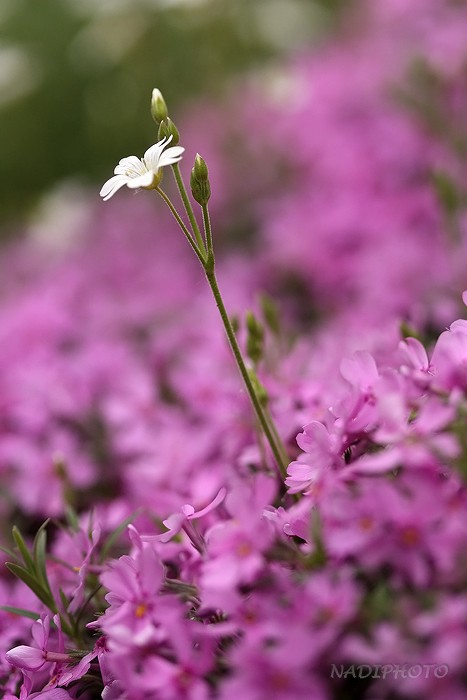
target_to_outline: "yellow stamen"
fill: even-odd
[[[145,604],[141,602],[136,608],[135,613],[135,615],[138,619],[143,618],[147,611],[147,608]]]

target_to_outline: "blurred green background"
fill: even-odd
[[[2,145],[0,163],[0,230],[4,231],[30,212],[41,196],[59,182],[70,179],[85,185],[100,185],[122,155],[142,153],[154,139],[154,126],[148,117],[148,101],[153,87],[159,87],[169,103],[172,114],[180,114],[188,101],[206,96],[221,100],[233,76],[269,64],[276,65],[289,54],[305,48],[324,35],[332,25],[342,0],[0,0],[0,129]]]

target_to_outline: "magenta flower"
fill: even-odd
[[[419,340],[409,337],[406,340],[399,343],[399,350],[405,363],[401,366],[401,372],[412,379],[418,388],[426,390],[432,381],[433,373],[433,367],[428,358],[427,352]]]
[[[432,363],[435,375],[434,382],[436,386],[443,390],[451,391],[455,388],[460,388],[463,392],[467,391],[467,321],[462,319],[452,323],[449,329],[441,334],[435,346],[432,356]]]
[[[98,524],[89,534],[82,529],[75,535],[76,544],[81,550],[85,556],[78,567],[77,565],[79,581],[72,591],[70,598],[69,612],[73,614],[77,612],[84,602],[86,581],[92,561],[92,558],[100,539],[101,529]]]
[[[344,464],[341,454],[342,446],[340,437],[327,429],[325,425],[317,421],[313,421],[305,426],[302,433],[297,436],[297,443],[306,453],[300,459],[290,464],[287,471],[288,475],[285,482],[288,487],[289,493],[297,493],[301,491],[308,493],[314,489],[318,488],[324,473],[328,470]]]
[[[6,653],[6,657],[9,663],[14,666],[23,670],[34,672],[43,669],[46,664],[53,663],[56,659],[49,659],[47,649],[49,644],[50,628],[50,617],[44,614],[41,618],[34,622],[31,628],[31,634],[36,645],[35,647],[23,645],[13,648]],[[62,655],[61,661],[68,660],[68,656]]]
[[[47,614],[32,624],[31,633],[37,647],[21,645],[7,652],[6,656],[9,663],[23,671],[24,679],[23,686],[27,692],[33,685],[34,675],[41,671],[46,671],[50,673],[50,680],[46,687],[54,688],[58,685],[67,685],[73,681],[78,680],[88,671],[91,662],[98,653],[94,650],[84,655],[78,662],[77,657],[64,652],[64,641],[60,625],[60,619],[58,615],[54,615],[54,622],[58,631],[58,638],[56,642],[50,640],[50,618]],[[61,696],[59,692],[49,698],[62,698],[70,697],[63,690]],[[49,648],[57,645],[57,650]],[[36,697],[34,693],[26,697]]]
[[[199,534],[189,525],[190,521],[196,520],[202,518],[211,512],[220,505],[225,498],[226,494],[226,488],[221,488],[215,497],[210,503],[197,512],[192,505],[186,504],[182,506],[179,513],[175,513],[169,516],[163,523],[169,530],[161,535],[151,536],[142,536],[142,541],[159,541],[164,543],[169,541],[183,529],[185,531],[195,547],[201,550],[204,546]]]
[[[130,654],[130,649],[146,644],[152,639],[166,635],[158,623],[159,595],[165,572],[164,567],[157,553],[150,543],[142,541],[137,531],[133,528],[132,539],[136,544],[134,551],[131,555],[125,555],[110,563],[107,570],[100,575],[101,583],[109,590],[106,596],[109,606],[104,615],[88,626],[101,628],[108,636],[108,645],[114,649],[126,649]]]
[[[9,663],[14,666],[23,670],[30,671],[37,671],[43,668],[47,662],[46,653],[43,649],[22,645],[21,645],[6,652],[6,657]]]

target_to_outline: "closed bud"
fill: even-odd
[[[159,141],[165,138],[168,139],[171,135],[171,146],[177,146],[180,141],[180,137],[179,132],[173,121],[168,117],[161,121],[159,125],[158,136]]]
[[[156,88],[152,90],[151,107],[151,114],[155,122],[159,125],[163,120],[167,119],[168,115],[168,111],[166,103],[163,97],[161,92]]]
[[[207,205],[211,195],[211,190],[208,175],[208,169],[205,161],[198,153],[195,158],[194,165],[191,172],[190,183],[192,194],[196,202],[203,206]]]
[[[195,176],[199,181],[204,182],[208,181],[208,170],[207,165],[204,159],[197,153],[195,158],[193,171],[194,171]]]
[[[246,346],[247,355],[255,365],[263,359],[264,347],[264,328],[251,311],[248,311],[246,315],[246,326],[248,332]]]
[[[269,397],[265,387],[260,381],[256,373],[253,369],[249,368],[248,372],[250,380],[253,385],[258,398],[260,402],[263,407],[267,406],[269,401]]]
[[[22,645],[9,650],[5,655],[8,662],[15,667],[23,670],[35,672],[41,669],[46,664],[45,652],[38,648]]]
[[[262,340],[264,336],[264,330],[260,322],[259,322],[251,311],[247,311],[246,316],[246,323],[247,329],[250,335],[260,340]]]
[[[233,315],[230,319],[231,326],[234,333],[237,334],[240,328],[240,323],[239,319],[237,315]]]
[[[261,294],[260,300],[263,316],[267,326],[276,336],[280,335],[281,328],[279,312],[277,306],[271,298],[265,294]]]

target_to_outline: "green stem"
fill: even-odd
[[[189,199],[185,187],[178,163],[174,163],[172,168],[179,192],[184,205],[185,210],[190,221],[191,226],[196,239],[199,250],[202,252],[203,256],[206,256],[206,248]]]
[[[203,220],[204,225],[204,229],[206,240],[208,255],[210,254],[214,256],[211,227],[209,213],[207,204],[202,206]]]
[[[191,222],[196,239],[196,243],[168,196],[158,187],[157,191],[166,203],[200,261],[202,265],[217,305],[231,349],[252,403],[259,423],[268,442],[278,466],[281,477],[285,479],[287,475],[288,456],[268,410],[264,408],[257,394],[245,363],[223,301],[217,282],[214,270],[215,263],[210,219],[207,205],[202,206],[204,230],[206,241],[207,251],[195,220],[191,206],[188,200],[181,176],[177,165],[173,165],[173,169],[184,205]]]
[[[270,412],[267,406],[264,410],[266,418],[269,424],[270,428],[275,440],[281,455],[282,463],[286,465],[286,469],[290,461],[290,460],[283,442],[278,432],[273,419]]]
[[[218,286],[214,270],[209,270],[205,268],[206,276],[214,297],[235,359],[262,429],[267,439],[278,466],[281,477],[285,479],[287,474],[287,468],[288,460],[284,460],[280,449],[276,443],[273,432],[263,408],[252,383],[233,330]]]
[[[205,253],[205,249],[203,244],[203,252],[199,249],[194,240],[177,211],[170,199],[163,190],[159,186],[156,189],[157,192],[162,198],[169,208],[171,212],[198,258],[204,269],[206,262]]]

